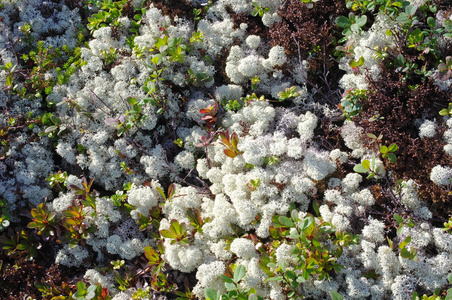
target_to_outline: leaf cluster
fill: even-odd
[[[171,239],[171,244],[173,244],[177,242],[179,242],[183,245],[187,245],[189,242],[189,234],[187,230],[187,227],[185,223],[178,223],[180,222],[174,219],[170,221],[170,228],[168,229],[164,229],[159,231],[161,236],[165,238]]]
[[[227,293],[223,294],[211,288],[205,289],[205,296],[207,300],[228,300],[232,299],[243,300],[261,300],[265,299],[261,296],[257,295],[256,290],[251,288],[241,288],[240,283],[246,274],[246,270],[244,266],[238,264],[235,268],[232,278],[226,275],[222,274],[221,277],[224,280]]]
[[[219,132],[220,140],[220,144],[222,144],[226,149],[223,150],[225,155],[232,158],[242,154],[243,152],[238,150],[237,146],[239,141],[238,135],[235,132],[231,134],[230,135],[228,130],[224,131]]]
[[[302,293],[301,284],[307,280],[312,276],[320,280],[329,279],[332,274],[340,272],[344,267],[336,262],[338,258],[342,255],[343,248],[358,243],[359,236],[337,230],[329,223],[318,220],[309,214],[301,220],[297,211],[293,209],[289,217],[285,216],[274,216],[272,219],[275,225],[270,227],[270,234],[274,241],[268,246],[268,250],[262,254],[259,264],[268,276],[267,281],[277,281],[282,285],[289,299],[299,299],[303,297]],[[295,265],[287,266],[285,261],[276,261],[274,252],[283,241],[294,246],[292,253],[292,257],[295,261]]]
[[[108,26],[119,27],[120,23],[118,19],[121,17],[123,8],[127,1],[128,0],[121,0],[117,1],[109,0],[104,0],[101,7],[100,11],[88,18],[89,23],[87,25],[88,29],[90,29],[92,33],[99,28]]]

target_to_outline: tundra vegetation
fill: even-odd
[[[0,0],[0,299],[8,299],[192,299],[401,299],[452,299],[452,2],[443,0],[92,0]]]

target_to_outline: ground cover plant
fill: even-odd
[[[427,0],[178,0],[49,0],[0,0],[0,299],[275,299],[452,299],[452,1]]]

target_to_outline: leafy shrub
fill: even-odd
[[[291,211],[290,218],[285,216],[274,216],[273,219],[275,226],[270,227],[270,234],[275,241],[271,244],[267,246],[269,254],[263,253],[260,260],[260,265],[268,277],[265,281],[278,281],[287,293],[287,297],[291,299],[298,299],[303,297],[300,286],[312,276],[320,280],[329,279],[332,274],[340,272],[344,267],[336,262],[338,258],[342,255],[343,248],[358,243],[359,236],[336,230],[330,223],[317,220],[310,214],[301,219],[295,209]],[[292,253],[292,257],[295,261],[295,265],[289,267],[285,261],[276,261],[274,252],[278,245],[284,241],[295,247]]]
[[[227,300],[231,299],[246,300],[244,299],[253,300],[263,300],[263,297],[257,295],[255,290],[247,288],[247,289],[240,287],[239,282],[244,278],[246,274],[246,270],[244,266],[238,265],[235,269],[232,278],[225,275],[220,275],[224,281],[227,292],[226,294],[221,294],[220,291],[216,291],[210,288],[206,289],[205,294],[206,298],[212,300]]]

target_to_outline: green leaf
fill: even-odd
[[[351,30],[351,31],[355,32],[359,32],[360,30],[360,28],[358,24],[354,23],[355,24],[352,24],[350,28]]]
[[[409,24],[410,22],[409,16],[407,14],[403,13],[399,15],[396,19],[397,22],[404,24]]]
[[[165,230],[160,230],[160,234],[164,237],[174,239],[178,238],[177,237],[174,233],[168,230],[164,229]]]
[[[151,62],[156,65],[159,65],[160,64],[162,60],[162,56],[159,54],[157,55],[156,55],[151,58]]]
[[[431,17],[428,17],[427,19],[427,23],[429,26],[429,27],[433,29],[435,27],[436,23],[435,18]]]
[[[401,226],[397,229],[397,236],[401,236],[402,235],[404,230],[404,226],[403,225]]]
[[[361,163],[364,169],[369,170],[370,168],[370,164],[369,160],[366,160],[366,159],[361,162],[363,163]]]
[[[397,144],[394,143],[390,145],[388,150],[390,151],[388,152],[394,152],[398,150],[398,148]]]
[[[405,248],[406,245],[411,242],[411,236],[408,236],[401,244],[400,242],[399,248],[401,249]]]
[[[384,154],[388,152],[388,147],[387,147],[383,145],[383,146],[380,147],[380,151],[383,155]]]
[[[214,289],[210,288],[209,288],[205,290],[205,295],[207,299],[214,300],[219,300],[221,298],[220,291],[215,291]]]
[[[87,300],[92,299],[96,296],[95,291],[89,291],[87,295],[85,297]]]
[[[295,222],[299,221],[298,215],[298,211],[294,209],[294,210],[291,211],[291,219]]]
[[[449,111],[446,107],[445,109],[443,109],[438,113],[442,116],[444,116],[449,115]]]
[[[237,290],[237,288],[235,284],[234,283],[230,283],[226,282],[225,285],[227,291],[232,291]]]
[[[362,164],[358,164],[354,166],[353,170],[358,173],[366,173],[370,170],[365,168],[364,168]]]
[[[238,265],[235,270],[234,272],[233,279],[234,282],[237,283],[245,276],[246,272],[246,270],[244,266],[242,265]]]
[[[301,227],[300,228],[301,231],[304,231],[314,223],[314,218],[311,216],[307,216],[303,221],[303,223]]]
[[[339,293],[335,291],[331,291],[330,295],[332,300],[343,300],[343,296]]]
[[[390,162],[391,163],[395,163],[397,160],[397,158],[395,154],[391,153],[388,154],[388,158]]]
[[[276,276],[274,277],[270,277],[266,279],[265,278],[265,282],[272,281],[281,281],[283,280],[283,276]]]
[[[258,296],[254,293],[252,293],[248,296],[248,300],[258,300]]]
[[[289,279],[294,280],[295,280],[297,276],[296,275],[293,271],[287,270],[285,273],[285,274]]]
[[[402,258],[407,258],[409,259],[413,257],[413,256],[406,248],[402,248],[400,254]]]
[[[233,280],[229,277],[223,274],[221,274],[220,277],[227,283],[233,283]]]
[[[47,134],[52,132],[58,129],[58,126],[57,125],[54,125],[50,126],[45,129],[45,133],[47,133]]]
[[[286,227],[290,228],[294,228],[295,227],[295,223],[289,218],[284,216],[280,216],[279,218],[279,222]]]
[[[398,224],[399,225],[403,223],[404,221],[404,220],[400,215],[396,214],[393,215],[393,216],[396,221]]]
[[[447,290],[447,294],[445,298],[443,299],[446,300],[452,300],[452,288],[450,288]]]
[[[367,21],[367,17],[368,16],[364,15],[360,17],[357,17],[356,19],[356,23],[359,27],[363,27],[366,23]]]
[[[347,28],[351,26],[352,24],[352,23],[347,17],[343,16],[340,16],[336,18],[336,23],[339,27],[343,28]]]
[[[86,288],[86,286],[84,282],[80,281],[77,283],[77,290],[80,291],[85,290]]]

